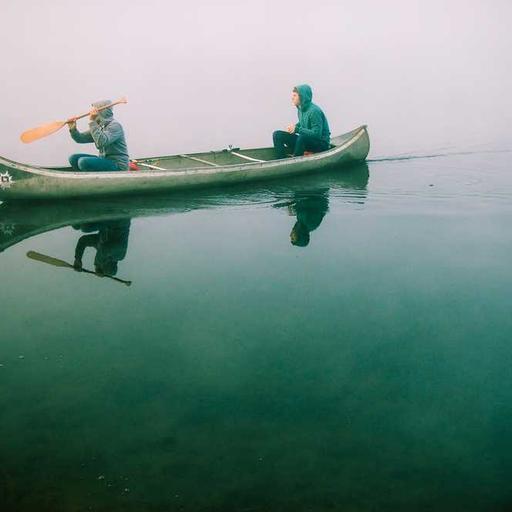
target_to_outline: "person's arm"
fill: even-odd
[[[86,235],[81,236],[78,242],[75,251],[74,269],[81,270],[82,266],[82,260],[84,252],[87,247],[95,247],[96,249],[99,239],[99,234],[98,233],[94,234]]]
[[[93,139],[97,146],[102,148],[111,144],[120,138],[123,134],[121,125],[114,121],[105,126],[99,124],[96,119],[92,119],[89,124],[89,129]]]
[[[315,136],[313,137],[322,138],[323,122],[323,116],[320,111],[316,111],[311,114],[310,121],[310,128],[306,128],[301,126],[296,127],[296,133],[300,135]]]
[[[76,126],[76,122],[69,122],[68,125],[70,134],[73,140],[78,143],[91,143],[95,141],[89,131],[83,133],[79,132]]]

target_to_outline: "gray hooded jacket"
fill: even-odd
[[[114,119],[112,109],[108,108],[99,112],[97,118],[89,122],[89,131],[81,133],[75,128],[70,131],[71,137],[78,143],[95,143],[101,157],[114,161],[117,165],[119,170],[127,170],[129,165],[129,157],[124,132],[121,124]],[[108,100],[94,102],[92,106],[99,108],[112,102]]]

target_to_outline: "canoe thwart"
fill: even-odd
[[[136,160],[132,160],[132,162],[138,165],[151,169],[155,170],[166,171],[167,169],[149,164],[141,162]]]
[[[266,160],[257,159],[252,157],[247,156],[234,151],[230,151],[231,154],[243,159],[253,162],[266,162]]]
[[[183,158],[195,161],[212,166],[217,167],[219,167],[219,165],[215,163],[204,160],[203,159],[191,156],[189,155],[181,154],[179,155],[182,159]]]

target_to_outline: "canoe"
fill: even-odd
[[[0,157],[0,200],[36,199],[55,199],[168,192],[179,189],[225,185],[235,183],[250,182],[314,172],[364,161],[369,153],[369,138],[366,125],[331,139],[331,149],[307,156],[277,159],[273,148],[240,149],[232,147],[219,151],[137,159],[139,170],[108,172],[74,172],[71,168],[63,167],[46,168],[19,163]]]
[[[193,211],[254,204],[264,204],[276,207],[297,199],[314,197],[327,192],[329,196],[334,196],[357,208],[361,207],[366,201],[369,172],[367,164],[363,162],[346,168],[342,172],[337,168],[324,172],[320,175],[308,174],[293,179],[275,180],[269,183],[242,183],[228,187],[212,187],[202,190],[185,190],[175,193],[151,195],[74,199],[47,202],[7,201],[0,204],[0,253],[12,246],[41,234],[69,226],[75,227],[86,224],[152,217],[156,216],[182,214]]]

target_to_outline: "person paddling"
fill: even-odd
[[[81,153],[74,154],[69,157],[69,161],[74,171],[124,171],[129,169],[129,157],[124,132],[120,123],[113,118],[112,107],[97,111],[102,107],[113,103],[108,100],[93,102],[89,117],[89,130],[85,132],[79,132],[76,126],[76,119],[72,118],[68,123],[70,134],[74,141],[78,143],[94,143],[99,151],[99,156]]]
[[[289,125],[286,131],[278,130],[273,133],[273,141],[276,152],[278,158],[284,158],[288,155],[291,156],[303,156],[306,151],[313,152],[319,152],[324,151],[330,148],[330,131],[327,119],[322,109],[312,102],[312,90],[310,86],[306,84],[295,86],[292,93],[292,102],[298,111],[298,123]]]

